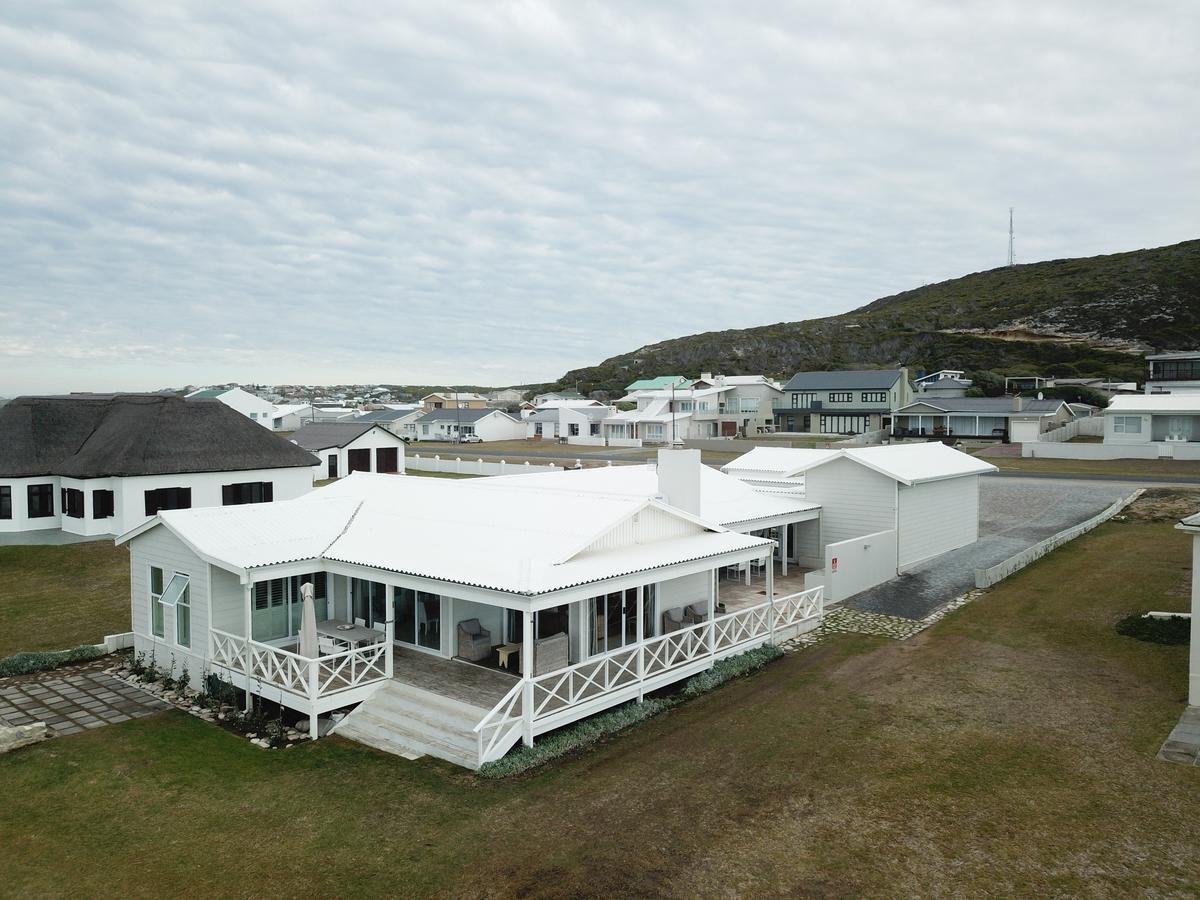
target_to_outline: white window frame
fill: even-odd
[[[1139,415],[1114,415],[1113,420],[1113,434],[1142,434],[1142,417]]]
[[[176,626],[175,631],[175,642],[177,646],[190,649],[192,645],[190,590],[190,576],[176,571],[175,576],[181,575],[188,579],[188,584],[184,586],[175,605]],[[185,620],[187,624],[187,631],[186,640],[182,639],[180,626]]]
[[[161,590],[157,595],[154,591],[154,573],[156,569],[160,574],[160,579],[164,590],[166,585],[165,572],[161,567],[148,566],[148,582],[150,598],[150,631],[153,636],[165,639],[165,609],[161,602]],[[156,613],[159,623],[156,629]]]

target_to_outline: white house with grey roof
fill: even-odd
[[[292,499],[312,490],[314,457],[213,398],[185,400],[162,394],[75,394],[62,396],[18,398],[0,408],[0,532],[35,532],[57,530],[79,536],[114,536],[139,525],[163,509],[235,505]]]
[[[775,429],[785,432],[829,434],[853,434],[890,429],[894,412],[912,401],[912,389],[906,368],[885,370],[859,370],[798,372],[783,386],[781,400],[774,409]]]
[[[401,438],[375,421],[349,421],[319,422],[306,425],[291,436],[292,442],[316,455],[319,461],[314,471],[318,480],[339,478],[357,471],[396,474],[405,472],[405,443]]]
[[[616,409],[594,401],[552,401],[522,418],[526,438],[534,440],[564,440],[568,442],[603,444],[602,423],[616,413]]]
[[[721,611],[715,595],[721,570],[750,565],[774,552],[773,540],[736,532],[705,517],[699,454],[662,459],[650,494],[642,488],[588,490],[564,472],[557,482],[520,478],[445,480],[358,474],[274,508],[169,511],[121,538],[131,555],[131,610],[136,650],[192,675],[212,672],[246,693],[271,700],[309,718],[310,734],[318,736],[318,717],[341,709],[338,734],[397,754],[431,754],[473,769],[500,757],[511,747],[704,671],[721,658],[817,628],[823,611],[820,588],[776,596],[769,566],[763,591],[735,609]],[[299,653],[303,583],[312,584],[319,642],[316,656]],[[742,498],[740,516],[802,507],[793,499],[756,502]]]
[[[1055,399],[1027,398],[1018,395],[1014,397],[951,397],[923,398],[896,410],[892,432],[894,437],[983,438],[1017,442],[1036,441],[1042,433],[1062,426],[1076,417],[1066,401]]]
[[[463,408],[440,408],[426,413],[413,421],[416,439],[423,441],[454,441],[469,435],[478,436],[481,441],[486,442],[522,439],[526,436],[526,427],[523,421],[501,410],[490,408],[473,409]]]
[[[268,401],[239,387],[232,388],[209,388],[197,390],[186,395],[187,399],[212,399],[218,401],[260,425],[273,429],[274,405]]]

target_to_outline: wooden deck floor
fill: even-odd
[[[488,710],[501,700],[519,679],[514,675],[452,659],[446,659],[406,648],[395,646],[393,657],[393,679],[433,693]]]
[[[766,598],[766,583],[765,574],[756,574],[752,579],[751,585],[746,585],[744,580],[722,579],[718,582],[718,599],[725,604],[727,612],[732,612],[764,602]],[[812,570],[793,564],[789,564],[787,577],[782,576],[781,565],[776,561],[774,577],[774,592],[776,597],[786,596],[804,590],[804,574]]]

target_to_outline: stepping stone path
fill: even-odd
[[[949,603],[922,619],[912,619],[869,612],[846,607],[835,607],[826,611],[821,625],[816,629],[785,642],[779,646],[785,652],[795,652],[815,645],[831,635],[850,633],[868,634],[900,640],[906,640],[963,606],[982,595],[983,591],[973,591]]]
[[[148,715],[168,708],[168,704],[118,679],[103,670],[110,662],[100,659],[89,663],[21,676],[0,679],[0,723],[15,726],[44,722],[50,736],[63,736]]]

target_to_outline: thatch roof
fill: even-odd
[[[314,456],[216,400],[186,400],[176,396],[156,394],[75,394],[55,397],[19,397],[0,408],[0,476],[19,477],[54,475],[80,478],[227,471],[312,466],[319,463]]]

